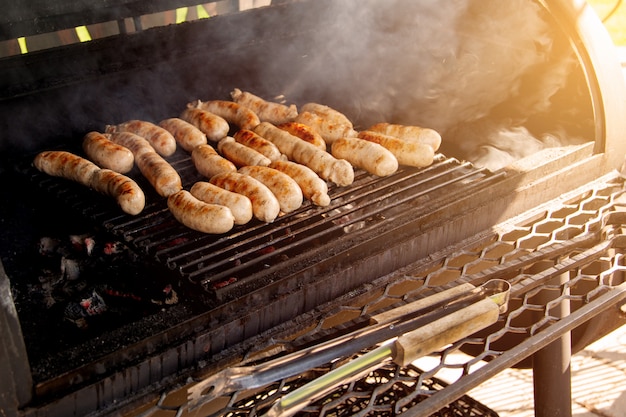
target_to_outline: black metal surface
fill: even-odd
[[[332,200],[328,207],[319,207],[305,202],[301,208],[268,224],[255,220],[224,235],[210,235],[191,230],[178,223],[168,211],[165,200],[148,189],[148,206],[139,216],[125,215],[110,201],[67,181],[49,177],[28,166],[25,173],[42,192],[47,192],[73,210],[91,220],[98,226],[125,242],[135,250],[174,272],[197,290],[205,289],[212,298],[221,300],[236,299],[243,292],[249,292],[286,276],[290,271],[300,269],[348,248],[357,254],[360,246],[374,235],[388,235],[421,214],[434,210],[467,194],[497,183],[502,177],[440,155],[432,166],[422,169],[404,168],[392,176],[379,178],[359,172],[353,185],[346,187],[331,187],[329,193]],[[180,152],[170,161],[180,174],[186,187],[190,187],[195,181],[207,181],[196,172],[188,154]],[[151,187],[144,183],[144,189]]]

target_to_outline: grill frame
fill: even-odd
[[[508,218],[560,195],[562,191],[575,188],[621,166],[625,146],[619,140],[624,128],[623,87],[621,73],[616,75],[618,65],[602,65],[615,60],[606,44],[589,34],[585,24],[597,28],[599,24],[579,2],[553,1],[547,6],[571,35],[577,51],[588,68],[588,81],[597,113],[596,142],[575,148],[548,151],[507,169],[506,187],[486,190],[480,195],[454,202],[438,211],[416,221],[422,233],[418,235],[407,234],[385,255],[386,261],[383,269],[374,259],[378,253],[372,248],[368,258],[350,263],[341,259],[347,252],[300,272],[306,283],[316,286],[319,291],[340,279],[350,270],[352,275],[364,271],[375,275],[384,275],[390,269],[397,269],[419,257],[427,257],[439,248],[448,246],[503,219]],[[138,65],[127,57],[112,59],[109,67],[102,70],[89,56],[95,53],[106,59],[108,54],[102,52],[129,40],[143,58],[150,55],[138,47],[158,37],[155,33],[175,33],[176,39],[189,40],[199,28],[206,27],[206,21],[181,28],[167,28],[142,34],[137,37],[107,40],[89,45],[79,45],[1,62],[2,71],[13,76],[1,79],[11,80],[24,67],[43,62],[51,58],[57,63],[68,57],[87,57],[78,62],[87,63],[79,80],[69,80],[68,74],[55,74],[52,80],[46,78],[51,74],[42,74],[43,84],[19,84],[18,90],[5,86],[1,108],[8,116],[2,123],[9,135],[18,131],[8,122],[13,114],[40,110],[56,92],[75,85],[95,79],[96,91],[109,85],[119,86],[119,79],[136,70],[138,74],[151,66],[145,63]],[[251,313],[213,332],[208,332],[200,325],[207,316],[199,316],[189,324],[189,329],[201,329],[182,344],[151,356],[129,349],[130,356],[141,358],[137,370],[125,370],[81,391],[92,394],[101,389],[106,394],[97,406],[107,406],[107,399],[130,394],[120,380],[126,378],[135,381],[133,387],[142,387],[177,380],[174,374],[187,367],[193,367],[210,352],[218,351],[221,342],[235,345],[225,356],[239,350],[234,333],[242,332],[238,328],[244,321],[243,334],[247,337],[258,333],[258,318]],[[306,288],[289,288],[286,293],[277,287],[278,301],[256,293],[250,296],[251,305],[263,306],[260,316],[283,310],[273,325],[278,326],[286,320],[317,307],[306,302]],[[56,130],[45,134],[50,143],[58,144],[59,138],[73,137],[89,128],[112,120],[107,116],[92,117],[92,113]],[[70,393],[59,406],[81,409],[94,403],[90,399],[88,405],[74,393]],[[352,286],[334,288],[328,297],[336,298],[352,291]],[[153,110],[147,118],[157,119],[167,111],[165,106]],[[485,211],[501,213],[498,219],[485,219],[479,214]],[[308,280],[321,272],[324,278],[313,285]],[[166,341],[172,335],[165,333],[154,336]],[[303,30],[319,30],[312,21]],[[48,388],[38,385],[38,394],[47,393]],[[288,29],[276,35],[277,40],[288,35]],[[247,22],[243,17],[232,17],[230,21]],[[165,44],[165,50],[175,50],[173,43]],[[163,363],[161,372],[154,369],[159,362]],[[292,310],[283,309],[286,303],[294,306]],[[25,148],[20,146],[17,153],[22,156]],[[223,315],[228,316],[234,312],[224,309]],[[263,12],[250,12],[255,16],[264,16]],[[155,375],[142,375],[147,369]],[[288,7],[312,7],[308,4]],[[229,49],[224,39],[223,50]],[[284,13],[277,9],[268,13]],[[549,162],[541,161],[547,154]],[[96,364],[91,372],[98,373]],[[228,20],[218,20],[218,26]],[[181,97],[172,97],[173,103]],[[216,364],[221,360],[216,354]],[[55,389],[65,386],[61,383]]]

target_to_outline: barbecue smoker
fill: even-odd
[[[433,347],[410,363],[381,362],[363,374],[339,381],[324,395],[298,401],[302,415],[433,415],[494,415],[464,393],[509,366],[532,366],[540,387],[536,394],[537,414],[568,410],[567,356],[623,323],[624,184],[620,171],[626,152],[626,88],[608,36],[589,7],[581,1],[461,0],[443,2],[362,0],[283,1],[240,12],[237,2],[219,2],[225,12],[213,18],[140,30],[143,16],[196,4],[192,1],[118,2],[36,2],[31,11],[12,4],[2,18],[3,40],[102,22],[119,22],[119,34],[1,59],[2,239],[2,397],[3,415],[264,415],[286,395],[377,347],[378,342],[320,364],[253,385],[216,386],[222,371],[241,366],[262,366],[287,355],[313,351],[323,342],[365,329],[378,314],[466,285],[477,287],[496,279],[510,284],[508,306],[491,326]],[[147,207],[137,216],[124,215],[111,201],[81,186],[40,173],[31,165],[34,155],[45,148],[79,152],[84,133],[135,118],[154,122],[178,115],[190,100],[227,99],[235,87],[268,99],[298,105],[313,101],[328,105],[350,116],[358,130],[382,121],[430,127],[439,131],[444,141],[431,167],[416,169],[403,167],[393,176],[378,178],[357,169],[352,186],[330,188],[331,206],[318,207],[306,202],[302,208],[269,224],[254,222],[223,235],[204,235],[183,227],[169,214],[166,204],[134,170],[131,174],[146,191]],[[185,189],[202,179],[182,148],[168,159],[182,176]],[[46,257],[60,245],[67,262],[78,249],[83,265],[65,264],[61,276],[49,272],[60,255]],[[439,372],[457,370],[459,379],[443,381]],[[450,301],[423,314],[437,314],[456,303]],[[63,246],[68,236],[78,237],[78,246]],[[466,356],[462,363],[449,359],[458,352]]]

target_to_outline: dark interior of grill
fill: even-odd
[[[584,73],[564,33],[538,3],[516,1],[520,14],[500,9],[499,2],[448,2],[431,7],[424,2],[334,1],[320,0],[281,5],[172,26],[17,57],[0,64],[3,120],[2,159],[2,261],[11,282],[34,377],[44,395],[72,388],[65,384],[73,375],[79,386],[149,353],[171,347],[197,333],[215,336],[204,354],[212,355],[380,276],[493,223],[498,216],[487,216],[461,231],[423,233],[449,223],[460,211],[479,214],[486,201],[508,195],[519,180],[505,170],[491,171],[480,166],[495,155],[506,154],[505,162],[527,155],[515,152],[582,145],[596,140],[594,115]],[[77,185],[39,173],[31,165],[33,155],[41,149],[64,149],[80,153],[80,140],[86,132],[133,118],[156,121],[177,115],[190,100],[227,99],[233,87],[248,90],[266,98],[298,104],[317,101],[343,111],[361,128],[383,120],[437,128],[445,140],[432,166],[421,169],[404,167],[391,177],[378,178],[357,170],[354,185],[330,188],[331,206],[323,208],[308,204],[270,224],[254,222],[223,236],[204,235],[184,228],[168,212],[165,203],[135,171],[131,174],[147,192],[147,208],[138,216],[123,215],[111,201]],[[84,270],[77,280],[46,275],[45,271],[58,267],[59,255],[42,254],[41,237],[64,247],[68,258],[77,258]],[[189,154],[180,149],[169,160],[181,174],[185,188],[203,178],[194,170]],[[85,299],[97,304],[96,291],[108,307],[107,313],[71,321],[71,307]],[[94,237],[96,258],[88,256],[69,241],[70,236]],[[526,28],[507,41],[511,26],[523,22]],[[110,247],[118,249],[110,258],[100,255]],[[416,26],[414,16],[424,17]]]

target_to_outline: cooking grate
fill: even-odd
[[[497,324],[484,331],[453,343],[403,369],[389,364],[362,380],[344,386],[306,408],[301,415],[340,415],[347,410],[358,415],[439,415],[478,416],[481,411],[459,410],[445,414],[447,407],[455,407],[464,394],[497,373],[520,362],[568,331],[578,328],[591,318],[623,300],[626,295],[624,251],[626,244],[623,225],[626,221],[626,197],[622,178],[597,181],[586,189],[574,192],[499,226],[493,230],[474,237],[367,285],[354,292],[295,319],[290,327],[279,329],[249,341],[249,353],[242,358],[245,364],[262,361],[278,352],[288,352],[349,331],[366,322],[370,316],[464,282],[479,283],[492,278],[506,279],[513,285],[508,313],[501,316]],[[335,365],[329,365],[295,380],[284,380],[255,392],[234,392],[205,405],[208,410],[218,408],[223,415],[258,415],[273,401]],[[171,390],[152,406],[152,411],[159,410],[166,403],[183,415],[188,404],[172,401]],[[567,303],[571,313],[563,317],[558,314],[558,307]],[[432,382],[440,379],[451,384],[433,389]],[[363,388],[370,377],[372,388]]]
[[[169,212],[163,199],[158,197],[138,175],[130,173],[147,191],[148,202],[144,211],[139,216],[130,216],[122,213],[110,203],[74,184],[28,170],[33,182],[52,193],[65,204],[100,225],[140,253],[147,255],[195,286],[200,286],[217,299],[233,298],[240,292],[258,288],[270,280],[274,280],[341,251],[355,246],[371,238],[401,227],[423,213],[431,211],[463,196],[477,191],[502,179],[504,175],[496,175],[439,154],[433,165],[422,169],[403,168],[392,176],[380,178],[358,171],[353,184],[347,187],[330,187],[331,204],[327,207],[319,207],[306,202],[299,210],[282,216],[270,225],[255,220],[244,226],[236,226],[230,233],[223,235],[207,235],[188,229],[178,223]],[[200,180],[207,180],[198,174],[188,154],[180,151],[169,160],[182,177],[185,188]]]

